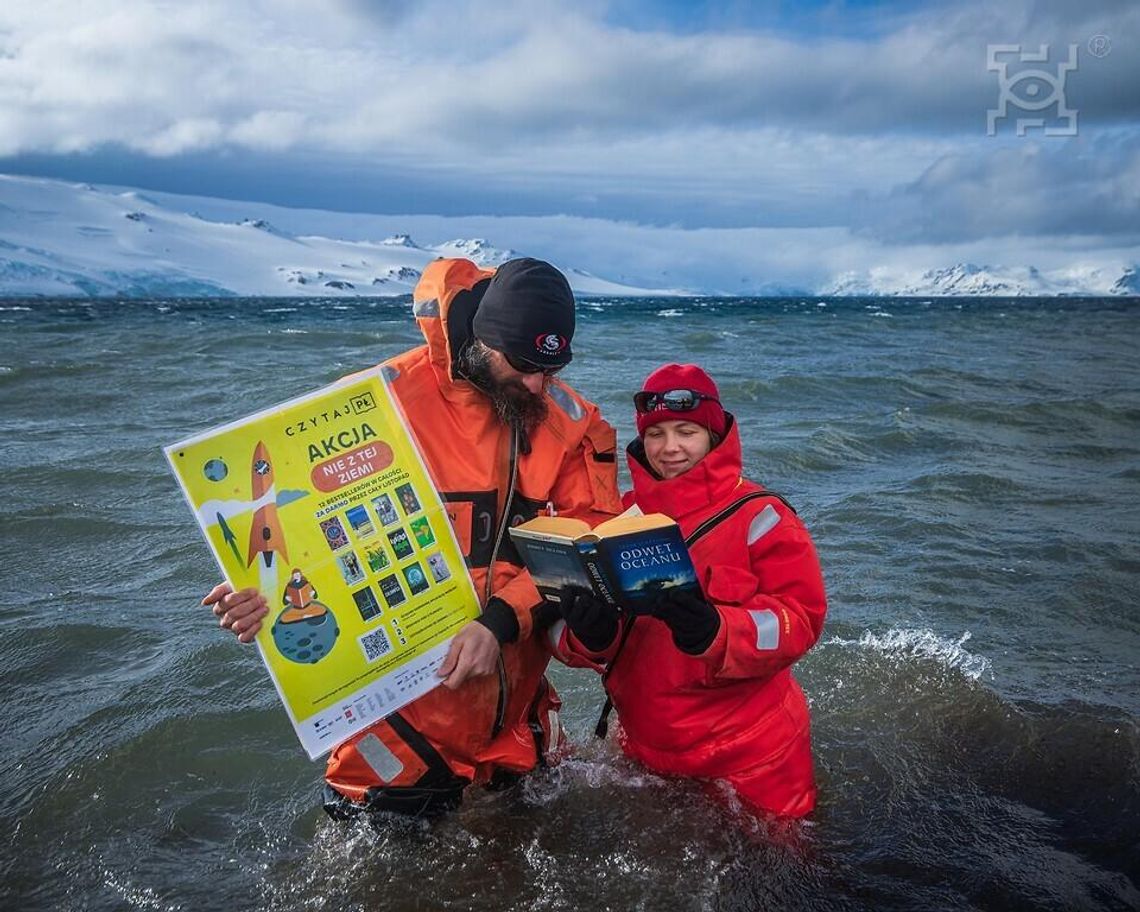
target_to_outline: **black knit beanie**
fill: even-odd
[[[473,321],[474,336],[493,349],[542,368],[559,367],[572,360],[571,342],[575,327],[575,304],[572,291],[564,275],[549,263],[531,258],[509,260],[497,269],[480,302]]]

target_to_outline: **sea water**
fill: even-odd
[[[582,302],[568,381],[598,403],[626,442],[634,432],[631,396],[650,369],[668,360],[700,363],[714,375],[742,433],[747,474],[789,498],[813,534],[824,566],[831,607],[820,644],[795,667],[811,703],[820,804],[810,821],[788,827],[741,816],[721,788],[651,776],[590,734],[603,695],[591,673],[552,667],[572,748],[565,761],[503,794],[475,790],[459,813],[436,824],[346,825],[327,820],[317,806],[322,765],[305,759],[253,647],[240,647],[198,603],[217,572],[160,451],[162,445],[317,387],[421,342],[407,300],[0,301],[0,540],[3,544],[0,655],[4,723],[0,731],[0,909],[364,909],[577,910],[1140,909],[1140,610],[1136,609],[1140,554],[1140,304],[1126,300],[800,299],[594,300]]]

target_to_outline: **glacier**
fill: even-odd
[[[293,296],[397,296],[410,294],[426,265],[438,257],[466,256],[482,266],[496,266],[519,254],[541,257],[561,267],[579,296],[633,297],[734,296],[1139,296],[1140,274],[1133,249],[1072,258],[1048,270],[1022,264],[978,264],[970,260],[921,268],[913,262],[946,257],[951,251],[926,249],[901,251],[868,244],[834,229],[782,233],[775,229],[680,229],[554,216],[535,218],[400,216],[326,212],[0,174],[0,296],[160,297]],[[513,236],[516,246],[499,246],[486,236],[464,237],[451,233],[456,228],[500,230]],[[879,256],[883,264],[835,271],[829,264],[873,261]],[[447,240],[423,244],[416,240],[421,230]]]

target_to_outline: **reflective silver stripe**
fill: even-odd
[[[413,302],[413,313],[415,317],[435,317],[440,315],[440,310],[438,298],[433,297],[427,299],[419,300]]]
[[[767,504],[753,519],[748,530],[747,544],[751,546],[780,522],[780,515],[771,504]]]
[[[748,610],[757,630],[756,650],[761,651],[778,649],[779,644],[779,620],[774,612],[767,610]]]
[[[548,629],[548,636],[551,650],[558,654],[563,631],[566,626],[565,620],[560,619]]]
[[[369,733],[359,740],[356,745],[357,751],[382,782],[392,782],[405,768],[399,759],[375,734]]]
[[[557,405],[574,421],[580,420],[585,413],[577,401],[568,390],[561,386],[556,382],[552,382],[547,386],[547,391],[552,401]]]

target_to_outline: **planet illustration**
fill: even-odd
[[[321,615],[287,623],[282,622],[282,616],[291,609],[286,608],[278,616],[272,628],[271,633],[276,647],[284,657],[299,664],[314,664],[330,653],[339,635],[339,629],[335,617],[331,611],[327,611]]]
[[[222,459],[216,458],[212,458],[206,462],[203,468],[203,474],[209,480],[215,482],[220,482],[228,475],[228,467]]]

